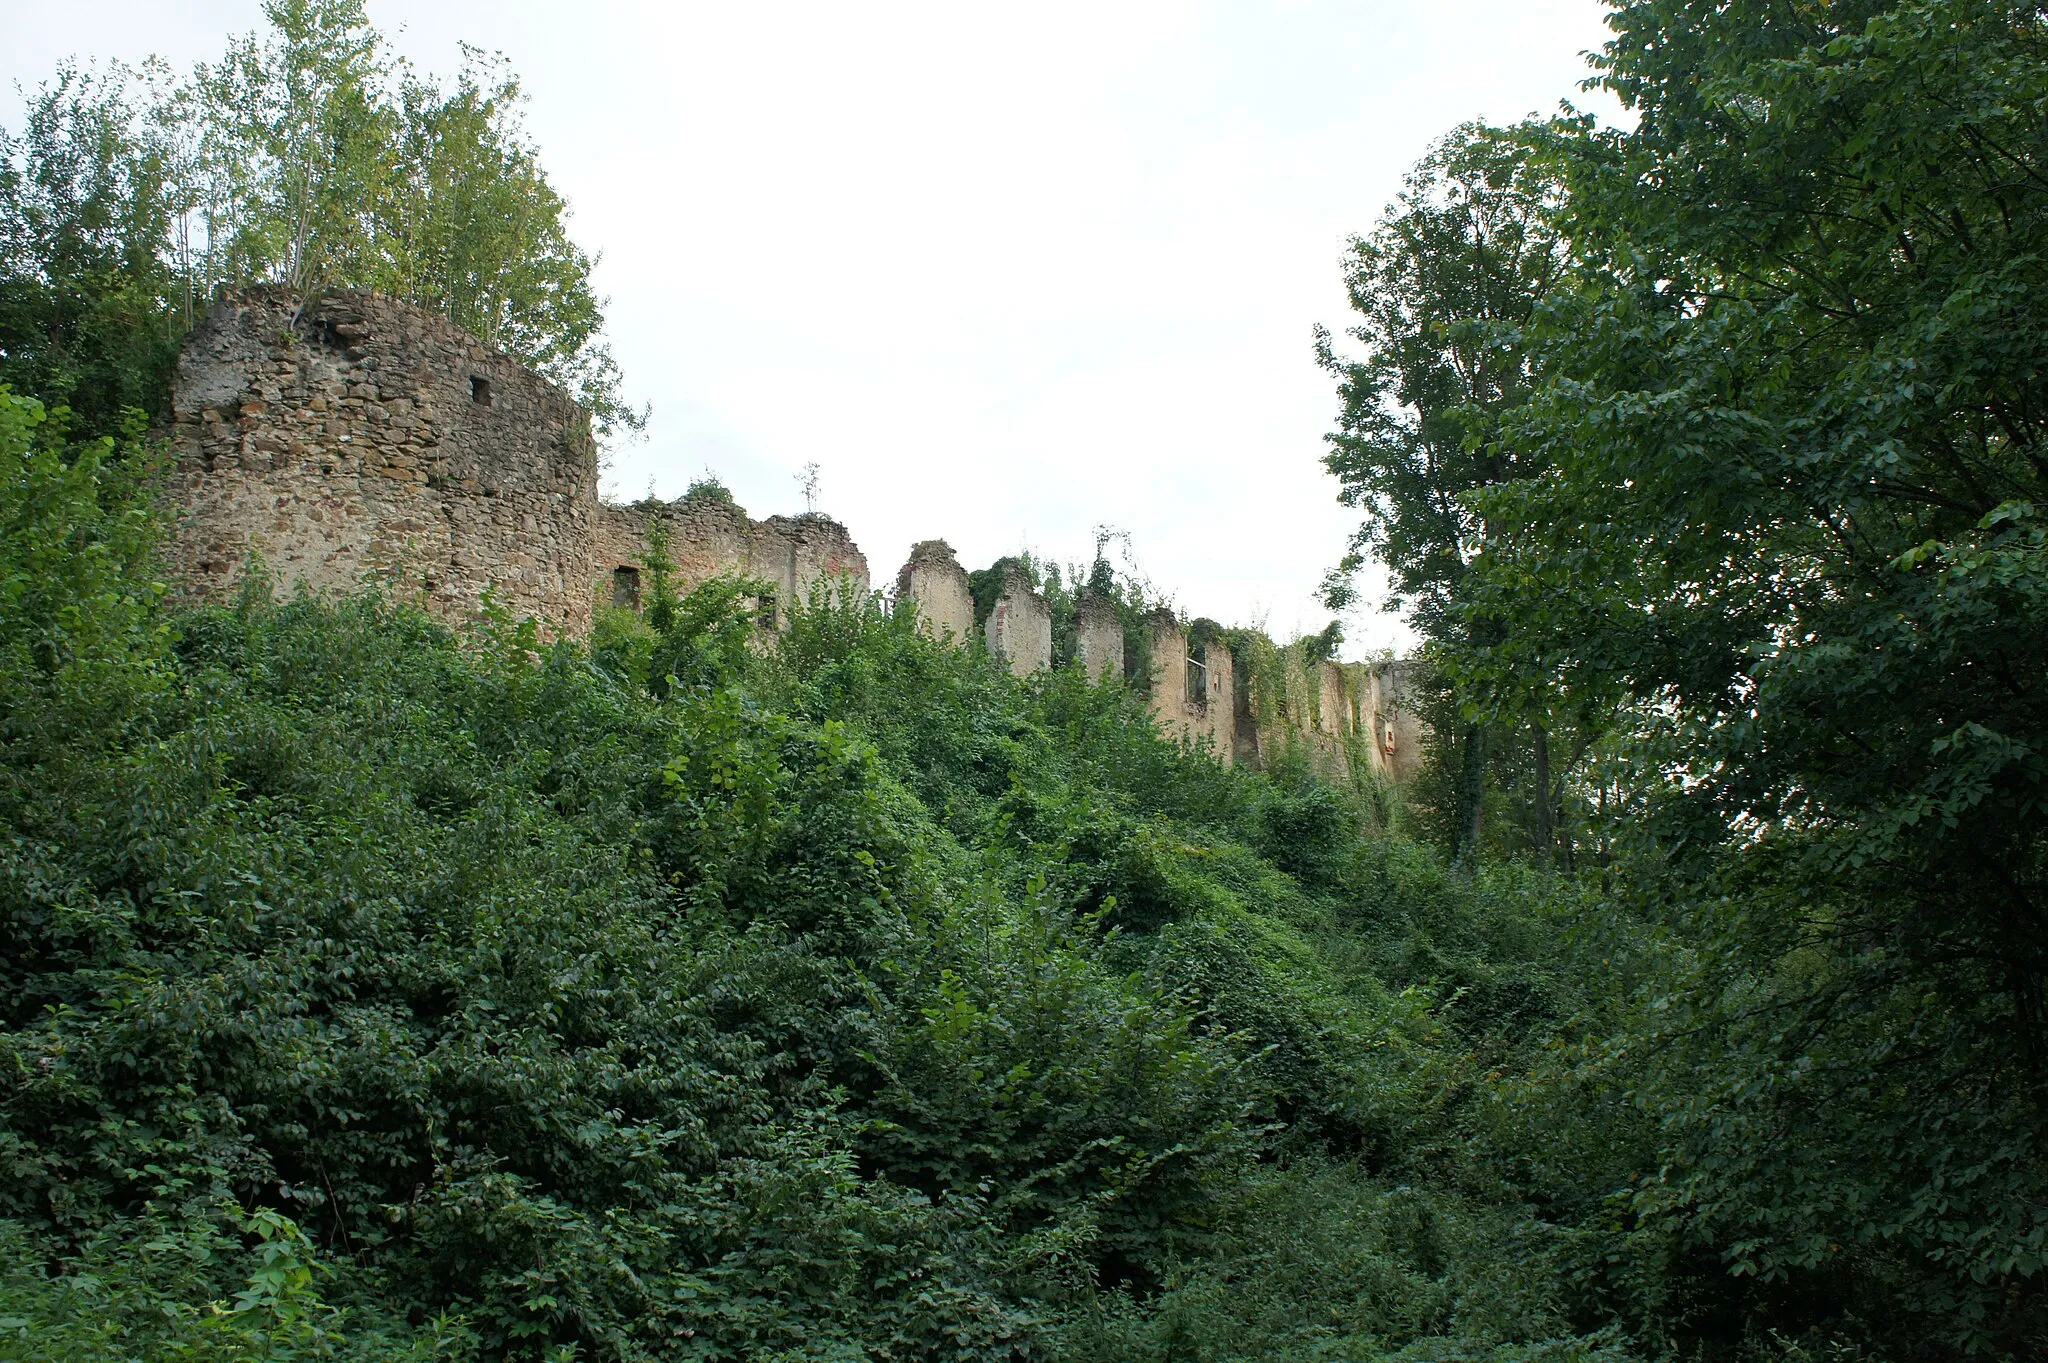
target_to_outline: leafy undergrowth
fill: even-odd
[[[1564,902],[1528,875],[1456,878],[1399,838],[1361,839],[1355,808],[1303,772],[1237,772],[1159,739],[1135,695],[1063,672],[1019,682],[984,656],[937,646],[875,602],[813,602],[764,649],[731,582],[602,623],[589,646],[548,644],[511,622],[457,634],[384,597],[274,600],[258,582],[231,609],[171,610],[152,586],[140,452],[34,450],[34,404],[5,400],[20,469],[4,507],[0,1048],[0,1358],[1216,1358],[1594,1354],[1608,1346],[1572,1308],[1567,1241],[1528,1199],[1474,1175],[1472,1112],[1575,999]]]

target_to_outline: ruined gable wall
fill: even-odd
[[[896,600],[913,602],[918,614],[918,628],[932,638],[965,643],[974,636],[974,604],[968,575],[945,540],[927,540],[916,543],[896,579]]]
[[[515,614],[532,614],[574,633],[589,626],[589,528],[596,511],[596,454],[582,413],[563,391],[430,312],[369,294],[335,291],[308,300],[302,312],[286,290],[251,289],[222,296],[184,346],[174,385],[170,500],[179,514],[166,549],[187,594],[205,600],[227,590],[253,552],[282,585],[341,592],[369,582],[383,582],[448,619],[473,618],[489,589]]]
[[[1218,757],[1226,765],[1234,764],[1236,751],[1235,739],[1236,683],[1234,659],[1228,647],[1219,639],[1206,648],[1208,689],[1207,700],[1201,708],[1200,721],[1194,726],[1198,739],[1212,745]]]

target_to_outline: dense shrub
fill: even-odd
[[[1872,1013],[1764,1094],[1753,1077],[1782,1037],[1758,1031],[1730,1051],[1695,1029],[1702,984],[1737,967],[1702,955],[1656,866],[1622,864],[1575,882],[1520,864],[1455,867],[1302,770],[1235,771],[1159,737],[1138,697],[1066,669],[1021,681],[979,650],[937,646],[876,600],[820,591],[772,638],[755,628],[747,582],[719,582],[602,620],[588,645],[540,643],[531,624],[498,618],[455,632],[383,597],[280,599],[256,571],[230,607],[171,607],[152,574],[147,452],[45,438],[33,403],[0,402],[0,669],[0,1358],[869,1358],[1056,1359],[1772,1357],[1931,1339],[1924,1303],[1947,1297],[1976,1337],[2014,1312],[1875,1237],[1836,1273],[1731,1274],[1758,1219],[1820,1235],[1855,1188],[1768,1145],[1771,1119],[1851,1129],[1882,1104],[1851,1081],[1889,1033]],[[1959,1091],[1956,1121],[2007,1136],[2007,1162],[1960,1174],[1942,1232],[2029,1214],[1989,1200],[2030,1167],[2011,1105]],[[1727,881],[1768,933],[1787,877]],[[1924,1304],[1908,1331],[1872,1326],[1887,1292]],[[1931,1161],[1943,1135],[1894,1129],[1887,1151]]]
[[[1331,1161],[1376,1218],[1371,1168],[1401,1164],[1387,1101],[1414,1102],[1411,1056],[1433,1025],[1377,981],[1330,969],[1346,902],[1367,865],[1336,796],[1228,770],[1161,739],[1131,694],[1063,672],[1021,682],[980,653],[939,647],[872,601],[818,596],[765,651],[754,642],[745,583],[712,583],[648,616],[606,618],[586,650],[502,618],[458,634],[382,597],[277,599],[257,574],[231,608],[167,609],[153,580],[142,452],[36,446],[34,406],[9,399],[4,514],[5,843],[0,845],[0,1138],[8,1348],[54,1355],[485,1357],[1082,1357],[1114,1316],[1170,1348],[1201,1294],[1191,1267],[1241,1252],[1255,1208],[1292,1195],[1271,1159]],[[1462,1329],[1459,1308],[1402,1301],[1351,1312],[1387,1340]],[[1391,1229],[1387,1282],[1435,1271]]]

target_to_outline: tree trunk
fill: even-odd
[[[1465,730],[1457,793],[1458,811],[1454,860],[1477,862],[1483,824],[1486,750],[1486,737],[1483,725],[1472,723]]]
[[[1539,856],[1546,862],[1554,862],[1556,858],[1556,844],[1548,738],[1547,729],[1539,722],[1533,725],[1534,735],[1534,776],[1537,793],[1536,843]]]

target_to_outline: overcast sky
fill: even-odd
[[[1430,142],[1466,119],[1511,120],[1582,96],[1583,53],[1605,40],[1598,0],[1375,0],[1260,4],[845,5],[368,0],[371,17],[418,67],[451,74],[463,41],[507,54],[531,97],[526,118],[610,299],[610,333],[632,397],[654,406],[646,440],[615,452],[612,493],[673,497],[709,468],[756,517],[802,509],[798,470],[821,466],[821,508],[847,523],[885,586],[915,539],[946,537],[970,568],[1025,547],[1063,563],[1087,559],[1098,524],[1130,532],[1138,566],[1185,611],[1288,635],[1326,623],[1313,591],[1354,524],[1319,461],[1336,402],[1311,353],[1312,325],[1347,326],[1339,263],[1348,237],[1368,230]],[[75,0],[15,7],[0,60],[6,123],[18,126],[14,81],[34,85],[64,56],[165,57],[182,70],[260,22],[258,0]],[[1399,622],[1367,609],[1350,617],[1348,655],[1409,642]]]

